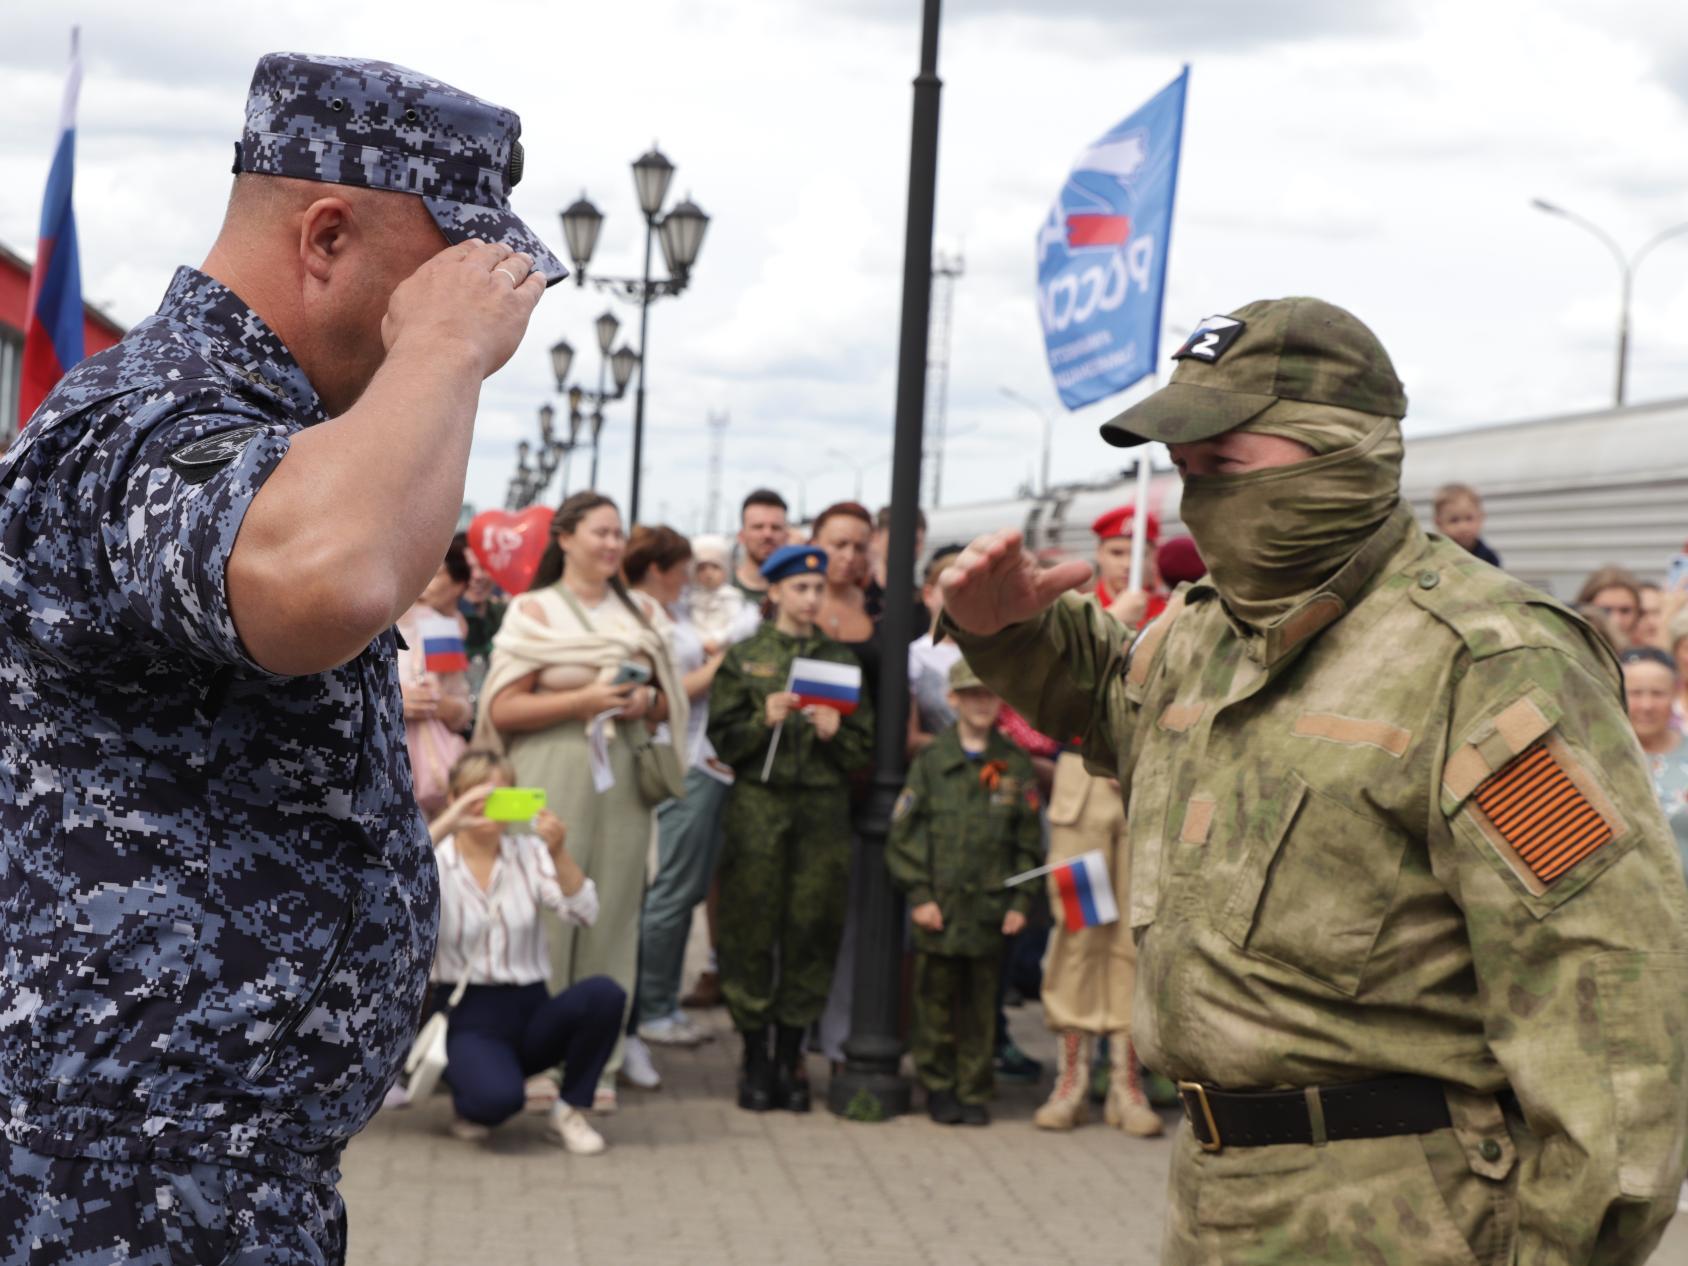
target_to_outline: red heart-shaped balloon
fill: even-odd
[[[531,583],[549,541],[549,528],[554,511],[544,506],[533,506],[517,513],[490,509],[477,515],[471,522],[467,533],[469,546],[487,572],[506,593],[512,595],[525,592]]]

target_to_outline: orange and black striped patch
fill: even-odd
[[[1614,838],[1611,826],[1544,745],[1537,742],[1484,783],[1475,791],[1475,800],[1492,825],[1541,884],[1549,885]]]

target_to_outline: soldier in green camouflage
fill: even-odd
[[[728,650],[710,692],[708,734],[719,758],[733,768],[736,778],[722,822],[724,839],[718,869],[718,950],[723,997],[746,1046],[739,1105],[754,1112],[776,1107],[808,1112],[811,1094],[800,1063],[803,1036],[825,1006],[843,927],[851,845],[849,779],[872,760],[872,708],[865,694],[847,716],[828,706],[802,708],[787,687],[793,661],[801,657],[855,665],[854,653],[814,628],[825,585],[826,552],[811,546],[785,546],[769,557],[761,568],[776,615],[751,637]],[[778,744],[766,780],[762,770],[778,731]],[[775,1052],[770,1061],[769,1026],[775,1026]]]
[[[1178,1079],[1189,1123],[1176,1143],[1163,1257],[1167,1263],[1642,1263],[1663,1233],[1683,1183],[1688,1112],[1688,892],[1623,708],[1619,671],[1603,642],[1570,610],[1420,529],[1398,494],[1404,395],[1383,347],[1350,313],[1312,299],[1259,302],[1202,323],[1181,350],[1170,385],[1103,427],[1111,443],[1166,440],[1185,482],[1180,512],[1211,570],[1139,636],[1063,591],[1083,579],[1083,565],[1040,571],[1012,531],[975,541],[944,577],[946,622],[981,675],[1046,733],[1082,733],[1087,761],[1117,777],[1129,800],[1133,884],[1128,918],[1139,947],[1134,1032],[1146,1063]]]
[[[892,879],[907,898],[916,932],[913,1057],[932,1119],[941,1124],[988,1125],[987,1103],[994,1091],[995,1019],[1004,940],[1023,928],[1032,897],[1023,887],[1005,888],[1006,879],[1040,864],[1042,843],[1036,775],[1028,755],[994,729],[1001,703],[962,659],[950,668],[948,702],[958,719],[914,759],[894,812],[885,860]]]

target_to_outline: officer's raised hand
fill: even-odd
[[[398,345],[412,343],[423,348],[458,348],[470,356],[480,378],[488,377],[507,361],[521,341],[533,311],[545,289],[545,277],[533,270],[533,259],[504,245],[473,240],[448,247],[434,256],[395,289],[382,322],[381,335],[389,354]]]
[[[1045,569],[1024,547],[1022,533],[1008,528],[973,540],[939,580],[945,610],[953,622],[969,632],[986,635],[1039,614],[1064,592],[1086,582],[1092,574],[1088,563],[1069,562]]]

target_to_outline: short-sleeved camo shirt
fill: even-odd
[[[184,1157],[319,1179],[331,1178],[343,1143],[372,1117],[405,1054],[427,977],[437,928],[437,880],[405,753],[394,633],[387,631],[354,660],[318,676],[274,677],[248,658],[229,611],[225,569],[246,509],[299,430],[326,416],[307,378],[275,334],[231,292],[194,269],[179,270],[160,309],[117,346],[82,363],[49,396],[0,466],[0,1114],[0,1135],[38,1153],[99,1158]]]

